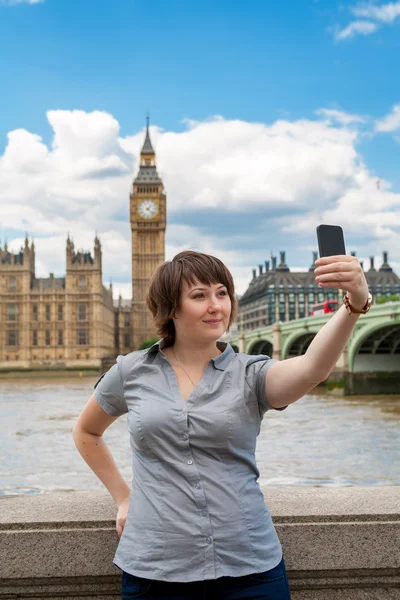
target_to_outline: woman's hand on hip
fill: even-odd
[[[118,537],[120,538],[122,534],[123,530],[125,526],[128,510],[129,509],[130,495],[129,495],[121,501],[118,505],[118,509],[116,519],[116,529]]]

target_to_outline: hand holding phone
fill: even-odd
[[[346,289],[348,298],[350,304],[355,311],[365,311],[367,304],[367,298],[371,303],[371,297],[368,291],[368,284],[366,280],[365,275],[359,261],[355,256],[346,256],[343,232],[341,226],[335,226],[322,224],[317,227],[317,233],[320,258],[315,261],[316,268],[314,272],[316,276],[316,280],[319,286],[323,288],[327,288]],[[339,257],[335,259],[331,258],[335,256]]]
[[[339,255],[346,255],[343,229],[339,226],[322,224],[316,227],[320,258],[321,257]]]

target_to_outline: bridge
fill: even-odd
[[[345,394],[400,393],[400,301],[373,305],[368,313],[360,316],[345,349],[328,379],[343,384]],[[333,315],[332,313],[328,315],[309,317],[283,322],[277,322],[269,326],[246,332],[239,332],[237,336],[225,337],[223,341],[228,341],[236,351],[254,355],[265,354],[272,358],[280,360],[304,354],[316,334]]]

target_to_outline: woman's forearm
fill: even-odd
[[[307,350],[304,356],[309,363],[310,371],[316,374],[321,381],[327,378],[335,366],[338,360],[345,348],[348,340],[357,322],[360,315],[353,313],[349,314],[343,305],[317,333]]]
[[[73,432],[73,438],[76,446],[82,457],[92,470],[105,486],[113,498],[117,505],[130,494],[130,489],[122,476],[106,443],[102,437],[87,432],[79,428],[74,427]]]

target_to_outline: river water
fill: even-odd
[[[257,444],[256,457],[260,475],[259,483],[275,486],[344,486],[367,485],[400,485],[400,395],[340,397],[314,391],[282,411],[270,411],[265,414]],[[78,380],[66,379],[0,380],[0,494],[26,494],[53,491],[98,490],[105,489],[76,450],[71,433],[74,422],[93,390],[93,386],[97,378],[86,377]],[[118,465],[129,486],[131,479],[131,459],[126,414],[111,425],[103,435]]]

